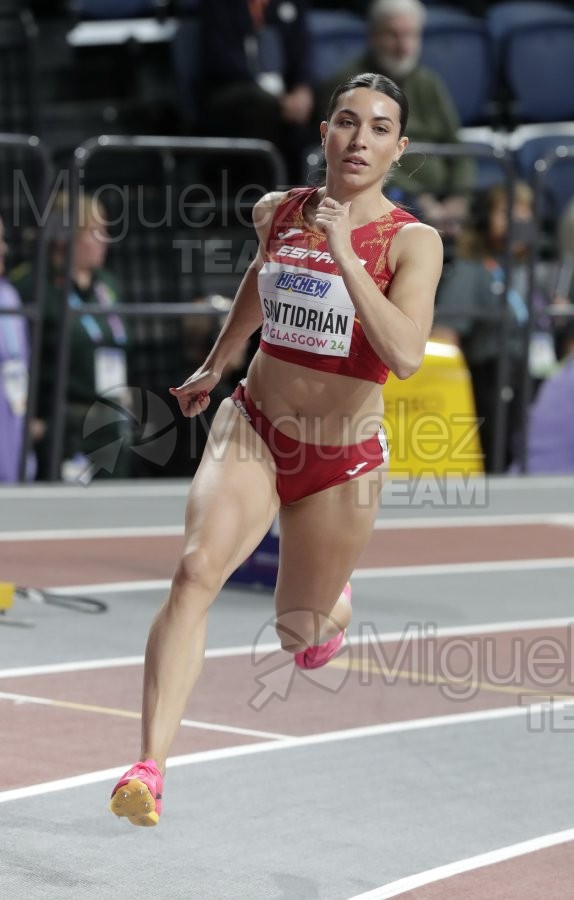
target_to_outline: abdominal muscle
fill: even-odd
[[[250,366],[247,377],[247,387],[252,400],[266,417],[283,433],[301,442],[327,446],[341,446],[360,443],[378,432],[384,410],[381,387],[378,383],[320,371],[280,360],[258,350]]]

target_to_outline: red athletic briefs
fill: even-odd
[[[362,475],[379,466],[388,459],[388,447],[385,430],[381,426],[376,434],[359,444],[340,446],[317,445],[300,442],[284,434],[269,421],[255,406],[244,383],[240,383],[231,396],[235,405],[261,437],[271,452],[276,466],[276,486],[282,505],[289,504],[312,494]]]

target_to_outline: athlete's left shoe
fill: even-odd
[[[163,778],[154,759],[148,759],[134,764],[122,777],[113,790],[109,806],[111,812],[120,817],[127,817],[132,824],[143,826],[153,826],[158,823],[161,812],[161,804],[163,785]]]
[[[339,650],[345,638],[345,632],[343,629],[331,639],[321,644],[310,647],[303,651],[294,654],[294,659],[295,663],[299,668],[308,669],[313,669],[323,666],[331,660]],[[350,602],[352,593],[351,586],[348,581],[343,590],[343,593]]]

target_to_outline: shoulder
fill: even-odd
[[[411,221],[405,222],[398,230],[392,245],[391,253],[394,253],[397,262],[402,261],[421,254],[439,258],[442,264],[443,252],[443,243],[438,231],[434,228],[419,221],[412,217]]]
[[[272,191],[260,198],[254,206],[252,212],[252,218],[257,235],[261,244],[266,245],[273,220],[277,210],[282,203],[284,203],[289,194],[289,191]]]
[[[273,191],[266,194],[257,201],[253,207],[252,214],[253,222],[257,230],[258,229],[270,223],[279,205],[285,201],[289,195],[289,191]]]
[[[295,201],[300,202],[303,196],[308,194],[312,189],[306,188],[294,188],[287,191],[273,191],[265,195],[254,205],[252,213],[253,222],[258,235],[261,242],[266,243],[270,231],[271,225],[280,207],[287,207],[290,201]]]

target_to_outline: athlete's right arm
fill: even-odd
[[[253,220],[259,242],[258,254],[247,270],[238,289],[232,306],[221,331],[213,347],[203,365],[178,388],[170,388],[170,393],[177,397],[182,413],[187,416],[192,417],[205,410],[210,402],[209,393],[219,381],[226,363],[239,347],[243,346],[255,330],[261,325],[262,315],[257,283],[258,274],[267,257],[266,250],[269,232],[276,208],[286,194],[282,192],[271,192],[260,199],[253,208]]]

